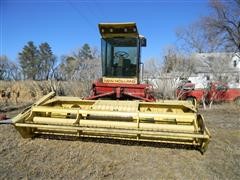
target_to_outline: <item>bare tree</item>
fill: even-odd
[[[180,46],[179,46],[184,52],[188,54],[194,52],[202,53],[205,52],[212,52],[220,49],[219,43],[220,45],[219,39],[214,36],[213,35],[210,39],[206,33],[201,20],[192,23],[186,27],[182,27],[177,29],[176,31],[176,35],[180,44]]]
[[[75,79],[74,74],[77,68],[77,62],[75,58],[71,56],[62,56],[61,58],[61,62],[57,67],[54,74],[54,78],[57,80],[78,80],[76,79]]]
[[[0,80],[4,80],[6,78],[7,74],[6,70],[8,65],[8,60],[6,56],[0,56]]]
[[[217,81],[224,82],[228,82],[231,77],[233,72],[230,69],[230,61],[232,57],[232,55],[230,54],[225,54],[219,53],[219,54],[217,57],[216,55],[214,56],[210,54],[205,60],[204,58],[204,62],[207,66],[211,75],[212,75],[212,80]]]
[[[155,91],[158,98],[166,99],[170,99],[175,98],[176,92],[176,90],[181,79],[186,79],[190,76],[194,69],[194,60],[193,62],[191,58],[188,58],[182,54],[174,47],[167,47],[164,53],[164,61],[162,65],[159,64],[155,59],[151,59],[145,62],[145,79],[147,79],[150,83],[154,85]]]
[[[176,76],[182,78],[186,78],[190,76],[194,69],[195,63],[191,58],[187,55],[182,54],[176,47],[167,47],[165,50],[164,56],[163,71],[166,73],[170,73],[178,75]]]
[[[164,63],[163,68],[163,72],[164,72],[166,76],[175,77],[171,79],[171,84],[172,90],[174,93],[175,96],[175,92],[179,85],[182,81],[186,81],[195,70],[195,61],[190,56],[182,54],[177,48],[168,48],[167,50],[166,48]],[[177,99],[181,97],[176,97]],[[182,94],[177,94],[180,95]]]
[[[218,0],[210,0],[210,6],[212,10],[212,14],[203,18],[202,19],[203,26],[207,35],[208,39],[211,40],[214,36],[214,38],[218,38],[220,41],[222,46],[224,46],[226,50],[233,51],[240,51],[240,1],[238,0],[224,1],[225,2]]]
[[[77,67],[75,72],[74,75],[75,79],[77,79],[83,83],[84,92],[86,92],[85,96],[86,94],[87,96],[90,91],[92,84],[93,81],[98,79],[101,75],[100,66],[101,68],[101,62],[99,53],[97,49],[95,48],[89,48],[91,49],[87,50],[89,54],[86,53],[84,49],[80,49],[79,52],[80,53],[73,53],[73,57],[75,58],[77,63]]]
[[[162,69],[161,65],[156,59],[152,58],[150,59],[149,59],[145,62],[144,69],[144,76],[146,80],[149,79],[159,77],[161,73],[161,67]]]
[[[217,0],[210,0],[209,4],[212,11],[210,15],[201,18],[195,22],[192,23],[186,27],[177,28],[176,32],[180,45],[181,49],[188,53],[192,53],[195,52],[199,53],[210,52],[222,51],[227,52],[225,51],[234,52],[232,51],[240,52],[240,1],[238,0],[223,1]]]
[[[7,56],[0,56],[0,80],[17,80],[21,79],[21,72],[18,65],[10,61]]]
[[[10,79],[15,81],[23,79],[22,78],[22,72],[18,64],[11,62],[10,61],[8,68],[9,66],[9,75]]]
[[[86,43],[83,47],[69,55],[65,56],[62,57],[62,61],[55,71],[55,79],[61,80],[65,80],[78,81],[82,83],[82,87],[78,87],[84,89],[83,92],[86,94],[82,94],[85,96],[89,94],[91,88],[92,82],[100,77],[100,63],[101,65],[100,56],[98,51],[96,48],[92,48],[88,45]]]

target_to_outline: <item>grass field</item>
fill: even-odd
[[[200,113],[204,115],[208,127],[212,135],[212,140],[209,145],[207,152],[203,156],[196,150],[165,146],[164,144],[156,144],[132,143],[124,141],[110,141],[95,139],[51,139],[45,138],[25,139],[21,138],[17,131],[10,125],[0,125],[0,179],[48,179],[52,178],[57,179],[150,179],[239,179],[240,175],[240,119],[239,115],[240,109],[232,104],[214,105],[213,109],[203,110],[200,109]],[[11,117],[17,114],[20,109],[8,112],[7,115]]]

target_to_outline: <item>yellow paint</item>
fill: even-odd
[[[53,93],[50,93],[42,98],[29,109],[13,118],[13,124],[22,136],[22,137],[27,138],[32,136],[35,134],[49,134],[73,136],[105,137],[115,139],[123,139],[139,141],[149,141],[169,143],[195,145],[193,146],[199,147],[202,152],[205,151],[210,140],[210,134],[205,124],[203,117],[197,114],[196,107],[187,101],[167,101],[151,102],[104,100],[83,100],[77,97],[61,97],[57,96]]]

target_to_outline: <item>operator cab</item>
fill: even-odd
[[[135,23],[104,23],[99,24],[99,29],[102,36],[101,43],[102,70],[103,78],[103,82],[110,83],[128,83],[135,84],[139,83],[139,75],[140,55],[140,51],[142,46],[146,46],[146,39],[138,34],[137,28]]]

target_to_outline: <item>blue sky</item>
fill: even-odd
[[[65,54],[69,54],[78,48],[80,48],[84,43],[88,43],[92,46],[100,48],[100,35],[97,28],[98,22],[136,22],[138,27],[139,32],[147,38],[147,47],[143,49],[142,54],[143,61],[152,57],[161,59],[163,48],[172,44],[177,43],[175,32],[176,28],[187,25],[196,20],[201,16],[208,14],[208,0],[185,0],[181,1],[173,0],[142,0],[121,0],[117,1],[111,0],[40,0],[0,0],[0,16],[1,14],[0,23],[1,27],[0,44],[0,55],[6,55],[12,60],[16,61],[18,54],[22,49],[25,44],[29,41],[34,41],[35,45],[39,45],[42,42],[48,42],[52,48],[53,52],[58,57]]]

